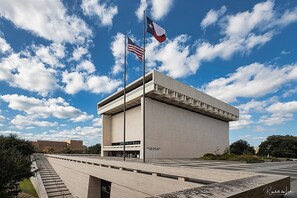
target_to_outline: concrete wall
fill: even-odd
[[[107,152],[103,151],[103,147],[106,146],[110,146],[111,144],[111,116],[107,115],[102,115],[102,134],[101,151],[101,155],[103,156],[107,156]]]
[[[34,176],[30,177],[30,180],[35,189],[37,193],[40,198],[48,198],[47,193],[45,188],[41,177],[39,171],[37,171]],[[38,169],[38,167],[35,161],[33,161],[31,166],[31,170],[32,172]]]
[[[68,148],[72,150],[76,150],[77,152],[77,150],[82,151],[83,149],[83,141],[79,140],[69,140],[65,141],[68,143],[67,146]]]
[[[54,152],[58,152],[66,149],[67,147],[67,142],[50,141],[48,141],[38,140],[37,142],[38,144],[38,148],[36,148],[40,151],[48,152],[47,151],[48,148],[54,149]]]
[[[110,168],[91,165],[83,163],[74,163],[70,161],[57,159],[49,157],[48,160],[52,166],[68,188],[74,197],[79,198],[91,198],[91,194],[95,195],[94,191],[90,187],[94,190],[94,186],[99,186],[96,190],[100,189],[98,179],[101,179],[112,182],[111,187],[111,197],[121,198],[142,197],[148,197],[160,194],[172,192],[179,190],[187,189],[199,186],[199,184],[187,182],[144,174],[140,174],[135,172],[126,171]],[[90,181],[94,181],[94,177],[97,182],[96,185],[90,183]],[[136,169],[138,165],[143,165],[140,163],[135,163]],[[90,175],[93,177],[90,180]]]
[[[100,198],[100,178],[99,180],[89,175],[77,170],[73,169],[69,167],[62,166],[55,163],[52,163],[50,159],[49,161],[57,173],[74,197],[81,198],[87,198],[85,197],[92,198]]]
[[[132,141],[141,140],[142,127],[141,122],[141,108],[142,107],[138,106],[133,108],[126,111],[126,141]],[[123,142],[123,112],[115,115],[111,117],[111,133],[112,133],[111,137],[111,141],[114,142]]]
[[[206,153],[213,153],[218,148],[220,152],[223,152],[225,148],[229,145],[229,123],[186,110],[153,100],[149,98],[146,98],[146,158],[190,158],[199,157]]]

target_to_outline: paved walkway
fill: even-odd
[[[236,171],[253,172],[269,174],[291,176],[291,191],[297,192],[297,161],[272,162],[260,163],[244,163],[228,161],[221,161],[203,160],[181,159],[164,159],[162,160],[153,160],[149,163],[153,164],[166,166],[181,167],[197,168],[201,169],[205,168],[214,169],[227,170]]]
[[[73,197],[69,191],[66,186],[57,174],[48,161],[43,155],[34,155],[36,162],[38,168],[44,185],[48,196],[50,198],[73,198]]]

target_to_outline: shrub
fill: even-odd
[[[217,159],[217,156],[215,154],[211,153],[205,153],[207,154],[203,155],[202,159],[209,160],[213,160]]]
[[[237,154],[237,155],[248,154],[255,154],[255,152],[254,147],[250,146],[248,142],[244,140],[239,140],[235,142],[230,145],[230,153]]]
[[[264,162],[264,160],[260,158],[253,155],[241,155],[240,157],[240,161],[246,161],[248,163],[255,163]]]
[[[276,158],[272,158],[271,162],[281,162],[281,160]]]
[[[253,155],[247,154],[242,155],[238,155],[231,153],[232,154],[225,153],[221,155],[216,155],[211,153],[207,153],[200,159],[209,160],[221,160],[236,161],[240,161],[250,163],[256,163],[263,162],[265,161],[261,158]]]

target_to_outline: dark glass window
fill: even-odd
[[[101,180],[101,198],[110,198],[111,184],[111,182],[105,180]]]
[[[133,145],[140,144],[140,141],[127,141],[125,144],[126,145]],[[112,143],[112,146],[124,145],[124,143],[125,142],[114,142],[116,143]]]

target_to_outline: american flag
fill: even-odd
[[[143,57],[144,53],[144,49],[138,46],[128,37],[128,51],[132,52],[137,56],[139,61],[142,62]]]

